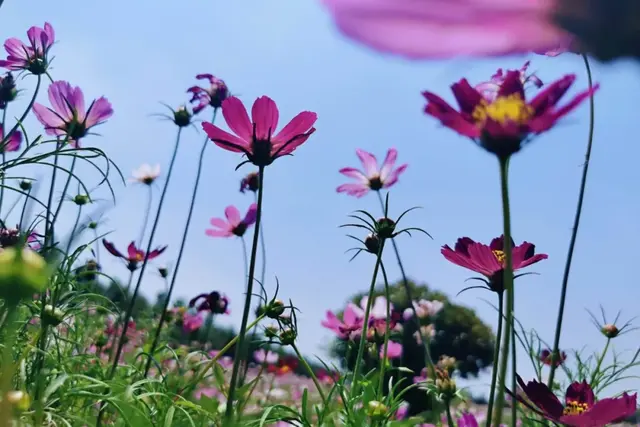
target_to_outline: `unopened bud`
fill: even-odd
[[[30,408],[31,402],[29,395],[25,392],[17,390],[9,391],[5,395],[7,400],[14,408],[20,412],[26,411]]]
[[[13,75],[11,73],[7,73],[4,77],[0,78],[0,108],[6,108],[6,104],[15,100],[18,93]]]
[[[169,273],[168,268],[164,267],[159,267],[158,270],[158,272],[162,278],[167,278]]]
[[[0,252],[0,298],[16,303],[22,299],[32,298],[33,293],[40,293],[45,290],[48,280],[48,271],[47,264],[43,257],[31,250],[27,248],[20,250],[14,247],[7,248]]]
[[[266,316],[272,319],[276,319],[280,317],[284,313],[285,309],[284,303],[281,300],[275,299],[266,306],[265,310]]]
[[[367,405],[367,415],[375,420],[383,420],[386,416],[388,411],[388,407],[381,402],[373,400],[375,401],[369,401]]]
[[[377,236],[373,234],[369,234],[366,238],[364,242],[367,250],[369,252],[377,255],[379,251],[380,244],[380,240]]]
[[[79,194],[73,198],[73,201],[76,205],[81,206],[82,206],[88,203],[89,202],[89,198],[87,195]]]
[[[437,375],[440,377],[436,379],[435,385],[437,389],[444,397],[444,398],[449,400],[455,397],[457,389],[456,385],[455,380],[451,379],[448,375]]]
[[[96,341],[95,345],[100,348],[106,345],[108,341],[108,337],[104,335],[100,335],[96,340]]]
[[[32,181],[27,179],[20,181],[19,186],[23,191],[28,191],[32,189]]]
[[[97,229],[98,225],[98,223],[94,221],[92,221],[87,225],[89,229],[95,229],[93,230]]]
[[[279,331],[279,329],[277,325],[273,324],[266,326],[264,330],[265,332],[265,336],[268,338],[272,339],[278,337]]]
[[[606,324],[601,328],[601,332],[608,338],[614,338],[618,336],[620,332],[618,328],[613,324]]]
[[[190,125],[192,115],[184,106],[180,106],[174,113],[174,123],[179,127],[185,127]]]
[[[50,325],[55,327],[59,325],[64,319],[64,313],[60,308],[55,308],[51,305],[47,304],[44,308],[42,319],[44,324]]]
[[[378,237],[385,239],[394,237],[394,233],[396,226],[396,222],[389,218],[385,217],[378,220],[376,224],[376,230]]]
[[[446,355],[442,355],[437,363],[438,367],[448,372],[449,376],[454,371],[457,365],[457,361],[456,358],[447,356]]]
[[[287,328],[280,333],[279,338],[282,345],[293,345],[297,336],[296,331],[290,328]]]

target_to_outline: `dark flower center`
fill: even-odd
[[[371,190],[377,191],[383,188],[383,182],[382,182],[380,177],[379,176],[375,176],[369,179],[369,186]]]
[[[28,71],[35,75],[40,75],[45,73],[47,69],[48,64],[45,58],[40,56],[41,55],[37,54],[30,58],[27,67]]]
[[[66,130],[67,134],[72,141],[77,141],[87,135],[87,129],[85,124],[81,123],[76,120],[67,123]]]
[[[247,229],[247,225],[243,222],[242,222],[236,226],[232,231],[233,234],[239,237],[242,237],[245,233]]]
[[[266,166],[272,163],[274,159],[272,157],[272,144],[269,139],[265,140],[254,139],[252,142],[252,148],[251,152],[250,159],[256,166]]]
[[[143,178],[142,181],[144,184],[149,185],[153,183],[155,178],[151,176],[147,176]]]
[[[575,401],[568,401],[565,406],[563,410],[563,415],[579,415],[585,412],[589,409],[589,405],[586,403]]]

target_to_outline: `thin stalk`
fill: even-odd
[[[62,206],[64,203],[65,197],[69,187],[71,181],[73,177],[72,175],[74,171],[76,164],[77,158],[75,155],[72,160],[70,168],[68,174],[67,179],[63,188],[60,201],[56,209],[51,225],[53,228],[55,225],[55,223],[60,213]],[[53,229],[52,232],[53,234]]]
[[[486,427],[491,427],[491,422],[492,418],[496,387],[499,360],[500,350],[500,344],[502,333],[502,329],[504,312],[504,293],[499,293],[498,310],[498,322],[494,352],[492,375],[489,402],[488,400]]]
[[[205,327],[203,337],[203,344],[205,344],[205,346],[207,342],[213,326],[214,315],[210,312],[207,316],[205,323]]]
[[[409,283],[396,242],[392,238],[392,245],[401,274],[403,287],[411,310],[413,315],[412,317],[418,333],[421,337],[425,353],[425,364],[432,379],[435,378],[435,368],[430,350],[430,337],[426,336],[423,336],[420,326],[419,318],[415,307],[413,303],[413,298],[411,289]],[[383,214],[385,211],[385,204],[381,193],[377,191],[378,197]]]
[[[32,108],[36,100],[39,90],[41,83],[41,75],[37,75],[37,81],[35,89],[32,97],[27,107],[24,112],[20,118],[12,128],[7,132],[5,132],[5,136],[2,138],[2,142],[0,144],[0,151],[4,151],[9,140],[9,136],[13,134],[20,126],[28,115]],[[0,6],[2,4],[0,1]]]
[[[151,355],[147,362],[144,373],[145,379],[148,374],[151,364],[151,358],[157,346],[161,330],[166,320],[167,311],[177,278],[179,269],[187,239],[197,196],[203,165],[203,160],[205,151],[208,144],[208,136],[203,142],[200,154],[198,164],[190,205],[186,220],[182,238],[172,278],[169,287],[164,307],[152,346],[149,354]],[[214,123],[217,115],[217,109],[214,109],[212,123]],[[148,198],[151,199],[151,191]],[[142,231],[141,235],[144,235],[144,231]],[[146,222],[144,227],[146,228]]]
[[[266,246],[264,236],[264,223],[259,230],[262,260],[261,271],[261,284],[263,287],[265,283],[266,271],[266,265],[267,261],[266,254]],[[256,198],[256,204],[257,202],[257,194],[254,193]]]
[[[2,221],[6,224],[8,220],[9,217],[15,208],[19,203],[21,201],[21,197],[19,195],[12,204],[7,212],[7,213]]]
[[[592,95],[589,102],[590,108],[590,119],[588,141],[585,156],[585,162],[583,166],[581,182],[580,186],[577,206],[575,214],[572,232],[562,281],[560,301],[555,333],[553,348],[551,355],[552,361],[548,381],[548,386],[552,388],[555,372],[557,368],[555,361],[558,357],[559,347],[569,278],[573,255],[577,238],[585,192],[593,142],[594,133],[595,111],[595,103]],[[588,58],[586,55],[582,55],[586,70],[589,90],[593,89],[593,78]]]
[[[241,355],[244,344],[253,291],[254,277],[256,264],[260,225],[262,213],[262,207],[264,187],[264,167],[259,167],[259,174],[258,199],[257,206],[256,219],[248,274],[245,303],[241,325],[238,337],[238,350],[235,355],[229,390],[225,415],[225,425],[229,425],[232,419],[235,395],[240,367]]]
[[[168,170],[164,187],[162,191],[151,232],[145,253],[145,257],[141,267],[137,282],[135,288],[125,315],[125,319],[129,319],[133,310],[142,281],[148,262],[148,257],[152,247],[161,212],[168,187],[177,155],[182,129],[182,127],[178,127],[175,145]],[[123,326],[114,360],[108,376],[109,381],[113,378],[118,364],[118,360],[121,354],[124,343],[124,338],[128,329],[129,322],[125,321]],[[100,426],[104,415],[105,401],[102,400],[100,412],[97,421],[96,426]]]
[[[111,349],[110,359],[114,357],[117,346],[117,331],[123,321],[120,317],[116,317],[114,321],[114,331]],[[129,277],[126,288],[125,287],[125,292],[122,292],[123,302],[125,302],[129,296],[128,291],[132,283],[134,275],[134,271],[130,271]],[[128,318],[125,318],[125,323],[128,323]]]
[[[388,347],[390,332],[391,305],[388,278],[383,262],[381,262],[380,267],[382,272],[384,283],[386,307],[385,331],[383,349],[383,357],[381,358],[379,372],[380,370],[380,376],[378,392],[378,398],[382,401],[385,381],[385,373],[387,361]]]
[[[2,353],[2,368],[0,384],[0,390],[3,397],[12,389],[12,380],[15,370],[15,364],[13,358],[13,352],[15,347],[16,335],[16,323],[18,312],[18,308],[16,303],[10,302],[7,307],[4,328],[5,336],[4,347]],[[0,427],[8,427],[12,425],[12,410],[11,405],[7,399],[3,398],[0,402]]]
[[[26,213],[26,211],[30,198],[31,189],[29,189],[26,194],[24,203],[21,211],[18,229],[22,231],[22,226],[24,221],[24,217]]]
[[[72,237],[75,233],[79,224],[82,211],[82,206],[78,206],[78,210],[74,224],[71,231],[71,232]],[[68,256],[72,244],[74,239],[70,238],[65,251],[65,257]]]
[[[166,319],[168,307],[170,302],[169,294],[167,294],[163,307],[160,318],[159,324],[155,331],[154,339],[153,340],[152,345],[148,354],[148,359],[145,368],[143,377],[146,378],[149,372],[154,353],[158,345],[163,325]],[[167,285],[167,281],[165,278],[165,286]]]
[[[450,427],[455,427],[455,423],[454,423],[452,415],[449,401],[447,401],[446,404],[446,413],[448,425]]]
[[[508,176],[509,158],[499,158],[501,190],[503,213],[503,250],[505,258],[504,267],[504,277],[503,281],[506,294],[506,307],[505,328],[502,351],[499,370],[499,383],[496,407],[495,424],[500,425],[502,420],[505,401],[505,394],[507,381],[506,376],[509,356],[511,332],[513,324],[514,315],[513,311],[514,305],[514,285],[511,237],[510,206],[508,188]],[[515,377],[517,373],[513,371],[512,376]]]
[[[367,304],[365,310],[362,330],[360,336],[358,351],[355,364],[351,382],[351,398],[357,395],[358,389],[358,377],[360,374],[360,368],[364,355],[365,344],[367,337],[368,328],[370,313],[373,301],[373,297],[378,273],[382,260],[382,255],[386,239],[381,238],[377,255],[374,269],[368,294]]]
[[[608,350],[610,344],[611,338],[607,338],[607,340],[604,348],[599,358],[595,369],[592,374],[591,379],[589,383],[592,387],[595,387],[594,383],[599,372],[605,356]]]
[[[326,404],[326,398],[318,379],[310,366],[297,347],[294,342],[291,345],[294,351],[311,377],[319,393],[322,400],[323,404]]]
[[[0,213],[2,208],[4,196],[5,173],[6,172],[2,171],[0,179]],[[5,130],[4,132],[6,122],[6,118],[8,106],[8,103],[3,110],[2,117],[1,126],[1,130],[0,134],[3,141],[5,137]],[[4,165],[6,161],[6,150],[1,150],[2,165]]]
[[[143,221],[138,242],[139,247],[142,247],[144,241],[144,237],[148,223],[150,215],[152,204],[153,196],[152,198],[153,193],[153,189],[151,185],[148,185],[148,195],[147,204]]]
[[[515,314],[514,314],[511,320],[511,331],[512,335],[511,339],[512,349],[511,348],[512,356],[511,360],[512,364],[511,371],[512,369],[511,382],[511,389],[515,394],[517,390],[517,340],[515,324]],[[516,427],[517,417],[517,410],[518,400],[514,397],[511,401],[511,426]],[[512,308],[512,312],[515,313],[515,301],[514,300]]]

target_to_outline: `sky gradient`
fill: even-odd
[[[80,86],[90,100],[105,94],[114,106],[115,116],[85,143],[104,149],[127,176],[142,163],[160,163],[165,172],[177,131],[173,125],[149,116],[165,110],[160,101],[175,106],[188,101],[186,89],[196,83],[195,74],[209,72],[225,80],[233,93],[250,106],[257,96],[268,95],[279,105],[281,125],[303,109],[318,112],[317,132],[292,156],[277,161],[265,174],[264,228],[268,257],[268,289],[273,290],[275,275],[279,279],[281,297],[291,298],[299,309],[300,349],[324,357],[332,334],[319,325],[327,309],[340,309],[349,296],[367,288],[373,266],[372,257],[360,257],[350,264],[344,251],[353,245],[339,227],[356,208],[379,212],[374,193],[360,200],[334,192],[345,179],[337,172],[342,166],[360,166],[354,150],[360,147],[382,158],[390,146],[399,149],[399,162],[410,166],[392,190],[392,214],[417,205],[425,208],[408,214],[405,224],[425,228],[433,237],[401,237],[398,242],[409,276],[449,294],[454,302],[475,308],[482,319],[495,326],[496,314],[486,301],[492,295],[474,291],[455,297],[471,273],[444,260],[439,248],[463,236],[486,242],[503,232],[497,162],[493,157],[423,114],[422,90],[429,89],[452,101],[449,84],[465,76],[473,83],[486,80],[499,68],[519,68],[527,58],[545,83],[571,72],[579,75],[571,94],[587,86],[582,58],[571,53],[554,59],[538,56],[491,59],[412,62],[372,52],[340,36],[320,5],[310,0],[242,1],[130,1],[92,2],[69,0],[63,2],[7,0],[0,10],[3,37],[24,37],[29,26],[50,22],[56,30],[52,76]],[[572,270],[562,343],[564,350],[601,349],[605,341],[591,323],[585,309],[596,310],[601,303],[612,318],[622,309],[622,320],[635,316],[640,292],[636,278],[640,209],[636,97],[640,90],[637,64],[619,62],[605,66],[594,64],[594,77],[603,86],[596,96],[595,141],[583,216]],[[529,269],[541,274],[517,279],[517,317],[528,328],[535,328],[545,340],[552,342],[563,270],[571,230],[588,131],[587,103],[514,157],[511,166],[511,195],[514,239],[531,241],[550,258]],[[244,288],[241,241],[209,238],[204,233],[210,217],[221,216],[229,203],[245,211],[253,197],[238,192],[240,177],[254,169],[248,166],[234,172],[240,157],[209,145],[201,188],[175,295],[188,298],[198,293],[219,289],[231,297],[232,315],[217,322],[239,325]],[[187,129],[181,140],[177,163],[155,242],[170,245],[160,261],[171,263],[177,254],[204,132]],[[122,248],[139,234],[146,201],[145,188],[116,183],[117,204],[108,212],[104,231],[115,230],[108,238]],[[159,276],[148,274],[142,292],[151,298],[164,286]],[[102,252],[104,270],[125,279],[127,270]],[[636,332],[614,340],[618,352],[637,346]],[[18,105],[26,105],[35,81],[30,77],[19,83],[26,91]],[[393,281],[400,277],[390,251],[386,261]],[[42,131],[33,116],[26,125],[32,135]],[[472,382],[474,393],[483,392],[488,378]],[[75,209],[65,209],[63,223],[73,224]],[[523,362],[521,375],[528,377],[533,371]],[[44,91],[38,100],[48,105]]]

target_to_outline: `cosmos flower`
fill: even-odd
[[[439,120],[442,124],[471,139],[483,148],[503,159],[517,152],[534,137],[550,129],[562,118],[591,96],[598,89],[598,85],[577,95],[570,101],[561,107],[557,107],[558,102],[576,80],[575,74],[566,75],[541,91],[530,101],[526,101],[524,88],[521,78],[521,71],[511,69],[506,74],[493,100],[489,101],[464,78],[451,86],[451,88],[461,110],[456,110],[436,94],[426,91],[422,93],[427,101],[425,113]]]
[[[221,218],[211,218],[210,223],[215,229],[206,229],[205,234],[211,237],[228,237],[235,236],[242,237],[250,226],[256,222],[257,212],[257,206],[254,202],[250,206],[244,218],[242,218],[238,209],[234,206],[228,206],[225,210],[226,221]]]
[[[159,163],[154,166],[147,164],[143,164],[132,172],[132,178],[129,180],[132,182],[136,182],[141,183],[147,185],[151,185],[160,175],[160,167]]]
[[[0,76],[0,109],[6,109],[7,104],[15,100],[18,94],[18,91],[16,87],[15,80],[11,72],[7,72],[4,76]]]
[[[192,99],[189,101],[193,104],[198,104],[193,107],[193,113],[197,114],[208,106],[212,106],[214,108],[220,108],[223,102],[229,95],[228,87],[224,81],[210,74],[198,74],[195,79],[202,80],[208,80],[209,84],[209,87],[205,88],[198,86],[193,86],[188,89],[187,92],[192,94]]]
[[[548,366],[552,366],[552,350],[548,349],[543,349],[538,356],[540,361],[544,364]],[[559,359],[555,361],[556,367],[563,364],[567,358],[566,352],[562,351],[559,355]]]
[[[260,349],[254,352],[253,355],[255,361],[260,364],[264,363],[271,364],[275,364],[278,360],[280,356],[276,353],[268,350]]]
[[[241,181],[240,188],[240,192],[245,193],[246,190],[256,193],[259,188],[259,172],[251,172],[244,177]]]
[[[267,371],[274,374],[279,376],[287,374],[293,373],[298,366],[299,360],[292,356],[284,356],[278,360],[277,364],[272,364],[267,367]]]
[[[551,11],[554,2],[519,0],[496,1],[488,0],[323,0],[340,31],[351,38],[381,52],[396,54],[413,59],[436,58],[447,58],[459,55],[480,56],[513,54],[548,50],[559,44],[566,35],[550,21]]]
[[[5,41],[4,46],[8,55],[6,60],[0,60],[0,67],[6,68],[10,70],[26,70],[34,74],[39,75],[45,73],[49,64],[48,55],[50,49],[55,41],[55,33],[53,28],[49,23],[45,23],[43,28],[32,26],[27,32],[28,44],[23,42],[17,38],[10,38]]]
[[[397,182],[399,177],[406,169],[408,165],[404,164],[394,168],[397,157],[397,150],[393,148],[388,150],[386,157],[380,168],[378,166],[376,157],[373,154],[357,148],[356,153],[362,164],[364,172],[352,167],[348,167],[340,169],[340,173],[357,181],[356,183],[349,183],[340,185],[337,189],[337,193],[343,193],[360,198],[367,194],[370,190],[377,191],[391,187]]]
[[[491,78],[491,80],[486,82],[481,83],[475,86],[475,89],[484,97],[487,102],[493,102],[497,97],[499,91],[506,78],[506,74],[501,67]],[[530,65],[530,61],[527,61],[520,69],[520,79],[525,90],[532,85],[536,88],[541,88],[543,84],[542,80],[537,77],[535,73],[529,74],[527,72]]]
[[[581,383],[574,382],[568,386],[565,395],[565,404],[563,405],[560,401],[545,384],[534,380],[525,383],[518,375],[517,379],[520,386],[531,403],[518,396],[518,400],[535,412],[553,422],[572,427],[601,427],[622,420],[636,413],[637,394],[630,395],[625,392],[619,398],[606,398],[596,401],[595,395],[590,385],[585,380]]]
[[[199,329],[203,326],[204,321],[203,317],[198,313],[193,314],[185,311],[182,321],[182,325],[183,329],[186,333],[190,333],[195,331]]]
[[[348,303],[340,320],[333,312],[329,311],[326,312],[326,319],[321,322],[322,326],[335,332],[340,339],[353,339],[361,334],[363,323],[363,315],[361,316],[362,311],[354,303]]]
[[[203,122],[202,127],[212,141],[220,147],[226,150],[245,154],[248,160],[257,166],[262,167],[269,165],[277,158],[290,154],[298,147],[304,143],[315,130],[313,126],[318,118],[315,112],[303,111],[296,116],[276,134],[279,116],[279,111],[274,101],[265,95],[255,101],[252,108],[252,116],[251,121],[243,104],[237,97],[229,97],[222,104],[222,111],[227,125],[234,134],[229,133],[210,123]]]
[[[110,254],[126,261],[127,263],[127,268],[132,271],[137,270],[139,262],[144,262],[145,256],[149,260],[156,258],[166,250],[167,246],[156,248],[147,255],[143,250],[136,247],[135,242],[131,242],[127,248],[127,254],[125,255],[120,252],[116,249],[114,244],[104,239],[102,241],[105,248]]]
[[[45,126],[45,130],[48,135],[68,137],[70,143],[76,145],[80,139],[86,136],[93,127],[103,123],[112,116],[113,110],[110,103],[104,96],[93,101],[85,110],[85,101],[83,93],[79,87],[72,87],[67,81],[56,81],[49,86],[48,94],[52,109],[38,103],[34,103],[33,110],[39,121]]]
[[[453,249],[446,245],[442,247],[441,253],[448,261],[481,274],[487,278],[493,291],[498,292],[502,292],[503,288],[503,271],[505,259],[505,255],[503,250],[504,236],[493,239],[489,246],[476,242],[468,237],[459,238]],[[525,242],[518,246],[512,241],[512,263],[514,272],[549,257],[545,254],[535,254],[535,245]]]
[[[193,298],[189,303],[189,308],[197,307],[197,312],[207,311],[213,314],[230,314],[230,310],[228,309],[229,303],[228,297],[216,291],[214,291],[208,294],[200,294]],[[197,304],[201,300],[205,300],[198,305]]]
[[[434,316],[441,311],[444,305],[441,301],[433,300],[435,301],[430,301],[423,299],[411,302],[419,319],[429,318]],[[414,309],[408,308],[404,310],[403,315],[404,319],[407,320],[414,316]]]
[[[389,341],[387,348],[387,359],[390,360],[397,359],[401,357],[403,352],[403,348],[402,344],[393,341]],[[380,345],[379,356],[381,359],[384,355],[384,345]]]
[[[22,141],[22,133],[19,131],[15,131],[7,137],[5,137],[6,141],[4,145],[0,148],[0,152],[12,152],[19,151]],[[4,132],[2,125],[0,123],[0,134],[3,134]]]

